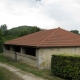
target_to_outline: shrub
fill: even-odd
[[[53,55],[52,58],[51,62],[51,66],[52,74],[57,76],[65,78],[69,80],[80,80],[80,57],[70,56],[65,56],[57,55]]]
[[[3,50],[3,35],[1,29],[0,32],[0,54]]]

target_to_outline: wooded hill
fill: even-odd
[[[4,38],[5,41],[13,39],[19,37],[29,34],[42,30],[38,27],[36,26],[18,26],[20,27],[16,27],[8,30],[3,30],[3,34]]]

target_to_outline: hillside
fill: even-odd
[[[3,30],[4,38],[5,41],[13,39],[19,37],[29,34],[36,32],[41,30],[41,29],[35,26],[21,26],[17,27],[4,31]]]

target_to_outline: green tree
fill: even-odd
[[[8,25],[4,24],[0,26],[0,28],[2,31],[6,31],[7,30],[7,26]]]
[[[23,36],[29,34],[36,32],[41,30],[41,29],[35,26],[30,26],[25,25],[21,26],[15,27],[14,28],[4,31],[3,32],[4,37],[4,41],[10,40],[15,38]]]
[[[27,34],[29,34],[40,31],[41,29],[36,26],[32,26],[34,27],[29,28],[27,32],[29,33]]]
[[[1,29],[0,32],[0,54],[3,50],[3,35]]]
[[[26,35],[27,35],[27,31],[25,30],[24,30],[20,32],[18,36],[20,37]]]
[[[70,31],[76,34],[79,34],[79,31],[77,30],[72,30]]]

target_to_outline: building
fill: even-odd
[[[36,67],[40,69],[50,69],[51,65],[51,58],[53,54],[57,54],[55,55],[60,54],[80,54],[80,35],[78,35],[74,33],[70,32],[60,28],[57,28],[49,30],[44,30],[34,33],[21,37],[8,41],[4,43],[4,56],[14,59],[16,59],[18,61],[29,64],[30,65]]]

